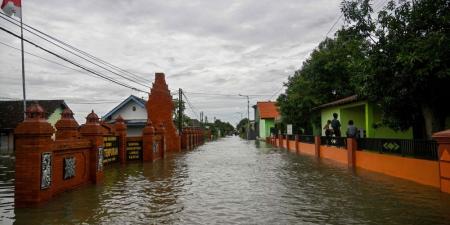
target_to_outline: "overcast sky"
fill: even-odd
[[[29,1],[23,0],[24,22],[91,54],[126,70],[148,79],[147,85],[151,85],[155,72],[164,72],[170,89],[175,91],[182,87],[197,113],[203,111],[210,120],[214,117],[236,124],[241,118],[241,111],[246,118],[246,99],[236,95],[255,95],[250,100],[251,106],[258,101],[275,100],[288,76],[301,66],[303,61],[324,37],[339,15],[340,0],[285,0],[281,1],[263,0],[244,0],[230,1],[208,0],[201,1],[133,0],[129,1],[107,0],[86,0],[72,1],[50,0]],[[93,77],[26,54],[27,99],[65,99],[80,123],[92,108],[101,117],[131,94],[147,99],[147,95]],[[0,98],[22,98],[20,52],[0,44]],[[73,67],[66,63],[27,44],[24,50],[37,55]],[[20,49],[20,42],[0,30],[0,41]],[[26,32],[25,37],[64,55],[69,55]],[[109,76],[115,76],[72,56],[70,58]],[[19,29],[0,19],[1,26],[19,33]],[[196,93],[227,94],[236,96],[201,95]],[[148,92],[149,88],[127,82]],[[188,114],[193,117],[193,113],[188,109]],[[253,108],[250,113],[253,120]]]

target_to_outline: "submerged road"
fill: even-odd
[[[14,209],[13,197],[14,181],[12,159],[4,157],[0,159],[0,224],[392,224],[430,224],[437,225],[450,223],[450,195],[440,193],[437,189],[407,181],[361,170],[351,171],[345,165],[323,159],[319,161],[313,157],[293,154],[281,149],[275,149],[261,142],[246,141],[233,136],[208,143],[192,151],[170,155],[166,158],[152,163],[133,163],[123,166],[117,164],[105,167],[105,180],[103,185],[86,185],[76,190],[64,193],[39,207],[24,209]]]

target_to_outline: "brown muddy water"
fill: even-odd
[[[450,195],[441,193],[437,189],[404,180],[362,170],[349,170],[345,165],[322,159],[290,153],[285,150],[276,149],[262,142],[246,141],[233,136],[208,143],[192,151],[170,155],[166,158],[152,163],[134,163],[123,166],[117,164],[105,167],[105,179],[102,185],[85,185],[76,190],[64,193],[36,208],[14,209],[14,163],[12,157],[0,157],[0,224],[171,224],[363,224],[415,225],[424,224],[436,225],[450,224]]]

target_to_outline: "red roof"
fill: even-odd
[[[272,102],[268,101],[270,102],[257,102],[257,106],[259,113],[260,119],[274,119],[280,116],[278,109],[276,105],[276,102]]]

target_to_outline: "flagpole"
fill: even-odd
[[[23,98],[23,117],[25,121],[26,115],[26,99],[25,80],[25,70],[24,53],[24,49],[23,30],[23,24],[22,20],[23,14],[23,4],[21,4],[21,9],[20,7],[21,12],[20,15],[21,35],[21,53],[22,53],[21,57],[22,61],[22,80]]]

